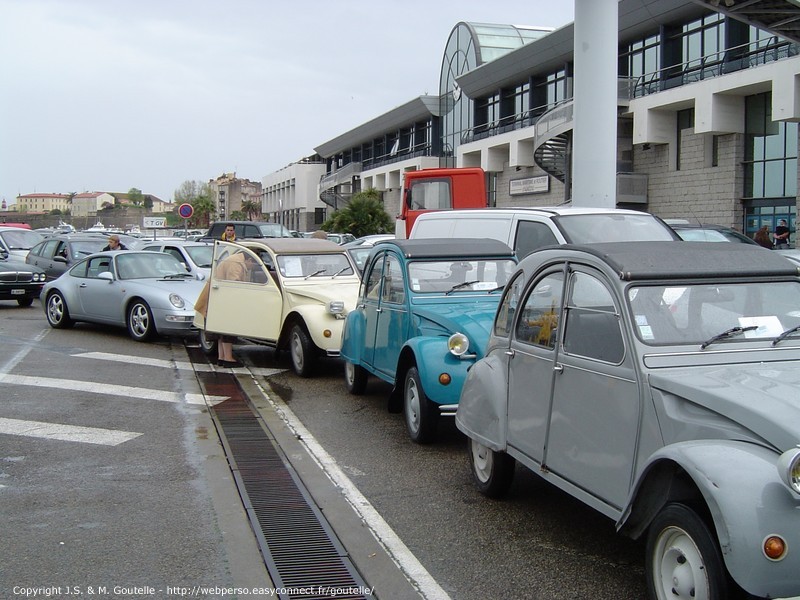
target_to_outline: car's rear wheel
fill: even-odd
[[[471,471],[477,488],[483,494],[492,498],[500,498],[505,496],[513,481],[515,470],[515,462],[514,458],[503,452],[494,451],[473,439],[468,439],[468,453]]]
[[[311,377],[316,361],[316,348],[311,340],[309,335],[303,326],[299,324],[292,325],[289,343],[293,368],[296,374],[302,377]]]
[[[656,516],[650,527],[646,549],[646,574],[650,597],[657,600],[726,600],[731,592],[728,576],[715,535],[695,511],[683,504],[670,503]]]
[[[422,444],[431,442],[435,439],[439,415],[438,408],[428,399],[421,382],[417,367],[410,367],[406,373],[404,385],[403,407],[406,424],[409,435],[414,442]]]
[[[368,377],[368,373],[364,368],[359,365],[356,365],[348,361],[345,361],[345,380],[346,386],[349,392],[354,395],[360,395],[364,393],[366,386]]]
[[[17,302],[20,307],[29,307],[31,306],[33,302],[33,298],[20,298],[16,300],[18,301]]]
[[[73,326],[74,322],[70,317],[68,308],[65,300],[59,291],[54,291],[47,297],[46,304],[46,318],[51,327],[58,329],[65,329]]]
[[[133,340],[142,342],[147,341],[153,337],[155,333],[155,327],[153,315],[151,309],[145,301],[138,299],[133,302],[129,307],[127,315],[127,326],[129,334]]]
[[[216,356],[217,354],[218,343],[217,339],[210,339],[209,336],[204,329],[201,329],[199,335],[199,342],[201,349],[205,355],[210,356]]]

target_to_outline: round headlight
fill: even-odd
[[[469,348],[469,341],[466,335],[459,333],[454,333],[448,340],[448,348],[451,353],[456,356],[460,356],[466,353]]]
[[[777,462],[778,473],[782,481],[792,489],[796,493],[800,493],[800,445],[783,453],[779,458]]]
[[[184,308],[185,303],[181,296],[175,293],[171,293],[169,297],[171,304],[177,308]]]

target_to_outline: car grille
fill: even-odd
[[[32,282],[32,278],[33,274],[30,272],[0,272],[0,283],[28,283]]]

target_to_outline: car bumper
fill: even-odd
[[[193,322],[195,313],[191,311],[170,310],[162,311],[156,315],[157,328],[160,333],[168,335],[188,335],[196,333],[198,330]]]
[[[29,298],[37,299],[40,295],[44,284],[9,284],[0,287],[0,300],[13,300]]]

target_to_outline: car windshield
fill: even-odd
[[[9,230],[0,232],[2,238],[9,250],[29,250],[44,239],[40,233],[31,230],[19,229]]]
[[[697,228],[688,228],[684,229],[675,227],[675,229],[678,234],[683,240],[688,241],[721,242],[748,243],[753,242],[748,238],[733,233],[721,230]]]
[[[785,331],[800,324],[800,306],[797,301],[800,296],[800,282],[761,282],[757,283],[696,284],[685,286],[642,285],[629,288],[628,297],[638,337],[645,343],[653,345],[686,344],[703,344],[722,334],[727,334],[713,343],[733,342],[751,339],[773,339]]]
[[[258,225],[259,230],[264,237],[292,237],[288,230],[282,224],[276,223],[271,223],[269,224],[262,224]]]
[[[185,249],[187,253],[198,267],[203,268],[210,268],[212,263],[213,253],[213,246],[209,245],[205,245],[203,246],[186,246]]]
[[[351,275],[355,274],[350,262],[345,254],[308,254],[306,255],[281,255],[277,257],[278,267],[283,277],[289,278],[300,277],[304,278],[317,277],[330,277],[336,275]]]
[[[674,234],[670,228],[653,216],[648,214],[599,214],[562,215],[555,218],[567,241],[576,244],[627,241],[671,241],[675,239]]]
[[[504,285],[515,268],[515,262],[509,259],[491,260],[476,260],[415,261],[408,264],[409,285],[412,291],[426,293],[468,292],[478,290],[494,290]]]
[[[81,258],[100,251],[104,248],[106,244],[103,240],[91,241],[73,241],[71,244],[72,253],[75,258]]]
[[[172,256],[168,254],[155,252],[123,253],[116,257],[117,271],[118,277],[123,280],[132,279],[161,278],[179,275],[187,275],[185,268]]]

